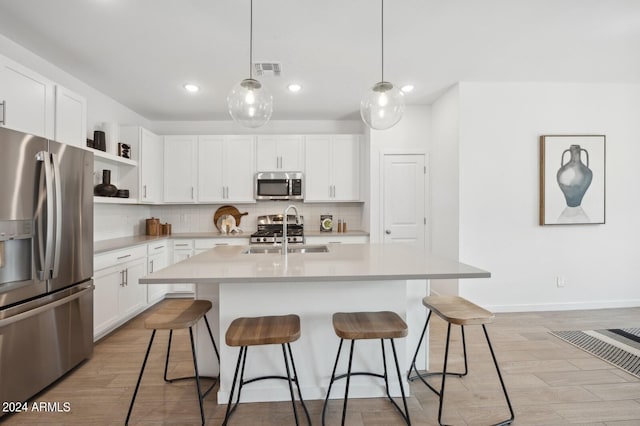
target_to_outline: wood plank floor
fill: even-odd
[[[562,425],[566,424],[624,426],[640,425],[640,380],[550,335],[549,330],[595,329],[640,326],[640,308],[583,311],[498,314],[489,331],[516,414],[516,425]],[[94,356],[71,373],[29,401],[29,410],[34,402],[69,402],[69,412],[24,412],[0,418],[7,425],[123,425],[150,333],[142,325],[148,310],[96,344]],[[470,374],[465,378],[448,380],[444,422],[456,425],[484,425],[506,418],[508,414],[480,327],[467,327]],[[191,381],[165,384],[162,379],[167,338],[166,333],[158,333],[130,423],[144,425],[199,425],[199,415],[194,385]],[[272,425],[293,424],[290,402],[241,404],[231,421],[231,425]],[[399,425],[404,424],[387,400],[381,399],[354,399],[349,402],[348,425]],[[437,425],[437,398],[418,381],[411,384],[409,407],[412,423],[418,425]],[[192,367],[187,332],[175,332],[172,374],[190,374]],[[431,361],[434,369],[441,369],[446,326],[437,318],[433,324],[431,336]],[[217,404],[211,394],[205,401],[206,424],[221,425],[226,406]],[[328,409],[328,424],[340,424],[341,403],[333,400]],[[307,401],[313,423],[320,424],[321,401]],[[459,332],[454,329],[455,343],[452,347],[453,355],[460,347]],[[461,357],[456,357],[453,367],[460,366]]]

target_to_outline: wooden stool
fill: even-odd
[[[170,330],[164,373],[164,381],[170,383],[175,381],[195,378],[199,402],[202,425],[205,424],[203,405],[203,400],[216,384],[216,381],[203,393],[201,392],[200,377],[197,364],[192,327],[203,317],[218,361],[220,362],[219,354],[209,323],[205,314],[211,309],[212,303],[206,300],[175,299],[164,301],[161,307],[151,314],[145,321],[145,328],[153,330],[134,392],[130,405],[125,423],[128,424],[154,338],[157,330]],[[173,330],[189,328],[195,376],[184,377],[169,379],[167,375]]]
[[[476,305],[461,297],[455,296],[428,296],[423,299],[423,305],[429,309],[429,313],[416,349],[407,377],[411,381],[418,378],[430,389],[439,396],[439,404],[438,423],[442,425],[441,419],[443,408],[445,381],[447,375],[465,376],[468,372],[466,346],[464,330],[464,325],[482,325],[483,330],[510,413],[510,418],[497,423],[497,425],[507,425],[512,423],[515,417],[499,367],[485,326],[494,320],[494,314]],[[420,346],[424,338],[430,317],[433,311],[448,323],[443,372],[428,372],[421,374],[415,365]],[[460,325],[462,337],[464,360],[464,373],[447,372],[447,367],[450,339],[451,324]],[[437,390],[428,383],[425,378],[434,375],[442,376],[441,389]],[[416,376],[410,376],[412,369],[416,372]]]
[[[345,391],[342,416],[342,425],[345,424],[350,378],[355,375],[365,375],[384,378],[387,396],[396,408],[407,424],[410,425],[410,421],[398,360],[394,343],[394,338],[406,337],[408,330],[406,324],[395,312],[383,311],[376,312],[334,313],[332,320],[335,333],[340,339],[338,350],[329,386],[322,410],[322,424],[325,425],[325,413],[332,386],[335,381],[346,377],[347,381]],[[380,339],[383,359],[384,375],[370,372],[351,372],[354,347],[355,340]],[[389,391],[384,339],[389,339],[391,344],[404,407],[404,412],[391,397]],[[344,339],[351,340],[347,373],[336,377],[336,371]]]
[[[310,416],[301,394],[298,378],[291,349],[290,343],[299,339],[300,335],[300,318],[296,315],[286,315],[282,316],[268,316],[249,318],[238,318],[232,321],[226,333],[226,345],[234,347],[240,347],[238,358],[224,421],[223,425],[227,424],[231,415],[235,410],[239,402],[242,388],[246,384],[261,380],[272,379],[282,379],[288,381],[291,398],[296,425],[299,424],[292,384],[296,384],[299,398],[305,412],[309,425],[311,425]],[[287,376],[263,376],[244,380],[244,370],[248,346],[268,345],[269,344],[281,344]],[[242,368],[240,375],[237,399],[232,408],[232,402],[241,362]],[[293,370],[293,379],[291,375],[289,365],[289,359]]]

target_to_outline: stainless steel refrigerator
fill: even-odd
[[[26,401],[92,354],[93,348],[93,178],[93,152],[4,128],[0,128],[0,401]]]

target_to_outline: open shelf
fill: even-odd
[[[99,158],[110,162],[132,166],[137,166],[138,162],[134,160],[125,158],[108,153],[98,150],[91,150],[94,152],[94,156]]]

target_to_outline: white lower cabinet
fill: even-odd
[[[117,250],[94,256],[94,283],[95,287],[94,296],[94,340],[97,340],[142,311],[147,307],[147,286],[138,284],[139,278],[146,275],[147,267],[146,263],[147,247],[143,245],[121,250]]]
[[[147,269],[147,273],[150,274],[165,268],[169,263],[168,251],[169,240],[165,240],[158,243],[148,244]],[[149,305],[153,304],[164,298],[169,289],[169,285],[165,284],[152,284],[147,286],[147,301]]]

